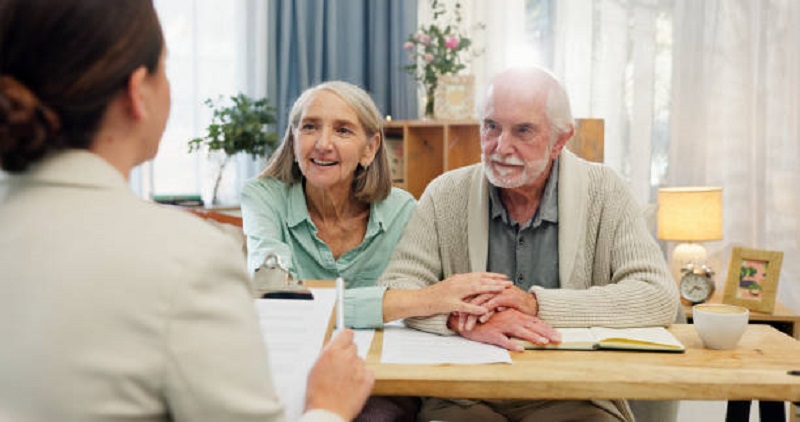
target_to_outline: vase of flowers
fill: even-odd
[[[438,0],[431,0],[431,9],[433,13],[433,18],[430,24],[420,26],[417,32],[411,33],[402,47],[410,53],[409,58],[412,63],[403,67],[421,84],[425,95],[425,117],[434,118],[435,93],[441,75],[454,75],[466,68],[465,61],[471,56],[476,56],[482,53],[474,50],[472,40],[463,33],[461,28],[462,22],[460,1],[454,4],[454,10],[451,15],[445,5]],[[477,28],[484,28],[481,24]]]

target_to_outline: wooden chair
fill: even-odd
[[[195,215],[199,217],[235,240],[237,244],[241,245],[243,254],[246,256],[246,238],[242,230],[243,224],[241,216],[224,213],[217,210],[195,207],[188,207],[178,206],[179,209]]]
[[[566,147],[578,156],[588,161],[602,163],[604,160],[604,119],[582,118],[576,120],[575,134]]]
[[[181,208],[204,219],[215,221],[219,223],[227,224],[242,228],[242,217],[230,214],[227,214],[219,211],[203,208],[183,207]]]

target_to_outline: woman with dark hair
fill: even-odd
[[[283,406],[271,384],[267,357],[237,245],[195,217],[137,199],[127,187],[131,168],[155,157],[169,112],[170,94],[164,66],[164,41],[151,0],[6,0],[0,3],[0,167],[10,175],[0,181],[0,266],[2,270],[0,308],[0,420],[27,421],[168,421],[196,420],[227,421],[283,420]],[[305,420],[336,421],[353,419],[371,391],[373,378],[357,355],[351,332],[346,330],[327,345],[308,377]]]

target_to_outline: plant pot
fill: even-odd
[[[235,186],[237,167],[237,162],[234,156],[229,156],[220,152],[214,152],[209,154],[209,158],[206,163],[203,173],[203,185],[201,189],[203,202],[206,207],[223,206],[227,206],[234,205],[238,203]]]
[[[423,119],[433,120],[435,117],[435,88],[427,88],[426,91],[424,110]]]

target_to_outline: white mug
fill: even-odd
[[[706,348],[713,349],[724,350],[735,349],[748,324],[749,316],[749,309],[742,307],[733,305],[721,304],[700,304],[693,307],[693,318],[694,326]]]

